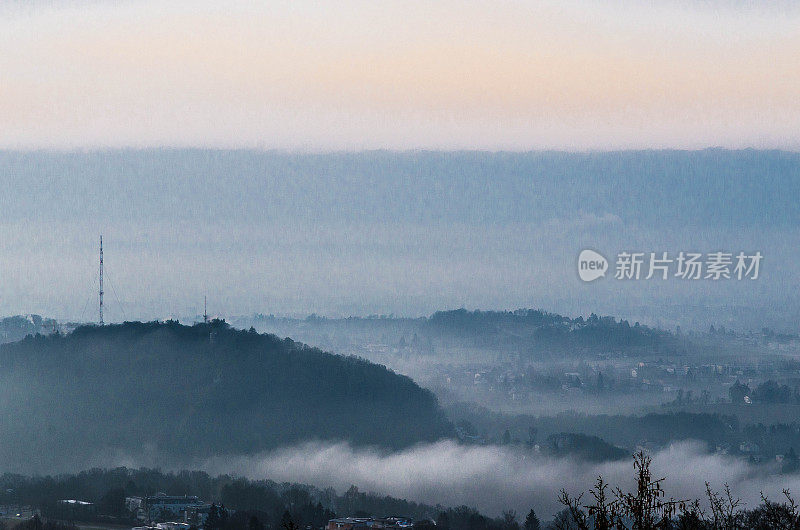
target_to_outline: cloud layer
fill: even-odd
[[[331,486],[342,492],[354,483],[360,489],[426,503],[450,506],[466,504],[492,515],[499,515],[502,510],[511,508],[524,515],[532,506],[541,514],[549,516],[561,510],[556,500],[560,487],[573,494],[588,490],[600,474],[613,485],[632,488],[634,471],[631,461],[597,464],[545,457],[515,448],[495,446],[462,446],[450,441],[442,441],[394,453],[383,453],[367,449],[355,449],[345,444],[311,443],[279,450],[256,457],[220,458],[208,462],[205,468],[214,473],[232,472],[254,479],[303,482],[322,487]],[[773,500],[780,500],[782,488],[800,491],[800,475],[785,476],[769,474],[764,468],[757,469],[738,459],[705,453],[698,444],[683,441],[653,454],[654,475],[666,477],[665,486],[667,495],[679,499],[704,499],[706,481],[718,491],[727,483],[750,509],[760,503],[760,491]]]

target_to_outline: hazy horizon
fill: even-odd
[[[255,314],[350,316],[380,314],[418,316],[452,308],[489,309],[539,308],[568,315],[606,314],[667,328],[706,329],[710,323],[743,330],[767,327],[796,332],[797,306],[783,287],[797,272],[797,253],[785,242],[796,237],[800,214],[796,203],[800,156],[790,152],[746,150],[503,153],[422,151],[313,154],[253,151],[155,149],[78,152],[1,152],[0,168],[5,176],[2,221],[5,236],[0,274],[6,281],[0,294],[1,314],[37,313],[62,319],[96,320],[98,237],[104,235],[106,275],[106,320],[114,321],[202,315],[204,296],[208,296],[210,314],[225,316]],[[763,252],[762,278],[754,281],[616,281],[609,277],[586,285],[577,278],[576,257],[585,247],[600,250],[611,260],[619,251]]]

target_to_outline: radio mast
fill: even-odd
[[[100,251],[99,274],[99,322],[101,326],[104,325],[103,310],[103,293],[104,295],[103,286],[103,255],[102,234],[100,237]]]
[[[204,319],[204,323],[208,323],[207,304],[207,296],[204,296],[204,316],[203,314]]]

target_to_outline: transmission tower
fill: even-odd
[[[99,322],[101,326],[104,325],[103,310],[103,293],[104,295],[103,286],[103,255],[102,234],[100,237],[100,251],[99,274]]]

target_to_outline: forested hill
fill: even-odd
[[[632,351],[665,352],[673,351],[678,346],[674,335],[666,331],[641,325],[637,322],[631,324],[625,320],[618,320],[613,317],[592,315],[585,319],[581,317],[571,318],[540,310],[524,309],[513,311],[469,311],[460,309],[434,313],[426,322],[428,327],[438,333],[460,337],[470,337],[485,343],[515,344],[520,347],[543,347],[558,351]]]
[[[68,335],[30,336],[18,342],[0,346],[0,406],[5,419],[0,424],[0,460],[8,470],[70,469],[71,464],[103,463],[104,456],[122,459],[144,455],[152,465],[217,455],[252,453],[305,440],[336,440],[395,448],[450,435],[450,426],[432,394],[408,378],[361,359],[330,354],[287,339],[229,328],[223,321],[187,326],[174,322],[81,327]]]
[[[381,345],[386,348],[398,348],[400,352],[413,351],[421,355],[455,351],[464,351],[474,348],[506,354],[513,353],[532,360],[571,357],[592,354],[671,355],[693,347],[685,338],[671,332],[608,316],[569,317],[534,309],[521,309],[513,311],[472,311],[459,309],[437,312],[426,318],[403,318],[379,317],[334,319],[312,316],[302,320],[260,315],[235,320],[234,324],[239,327],[254,326],[261,330],[295,337],[300,340],[338,351],[358,351],[364,344]]]

